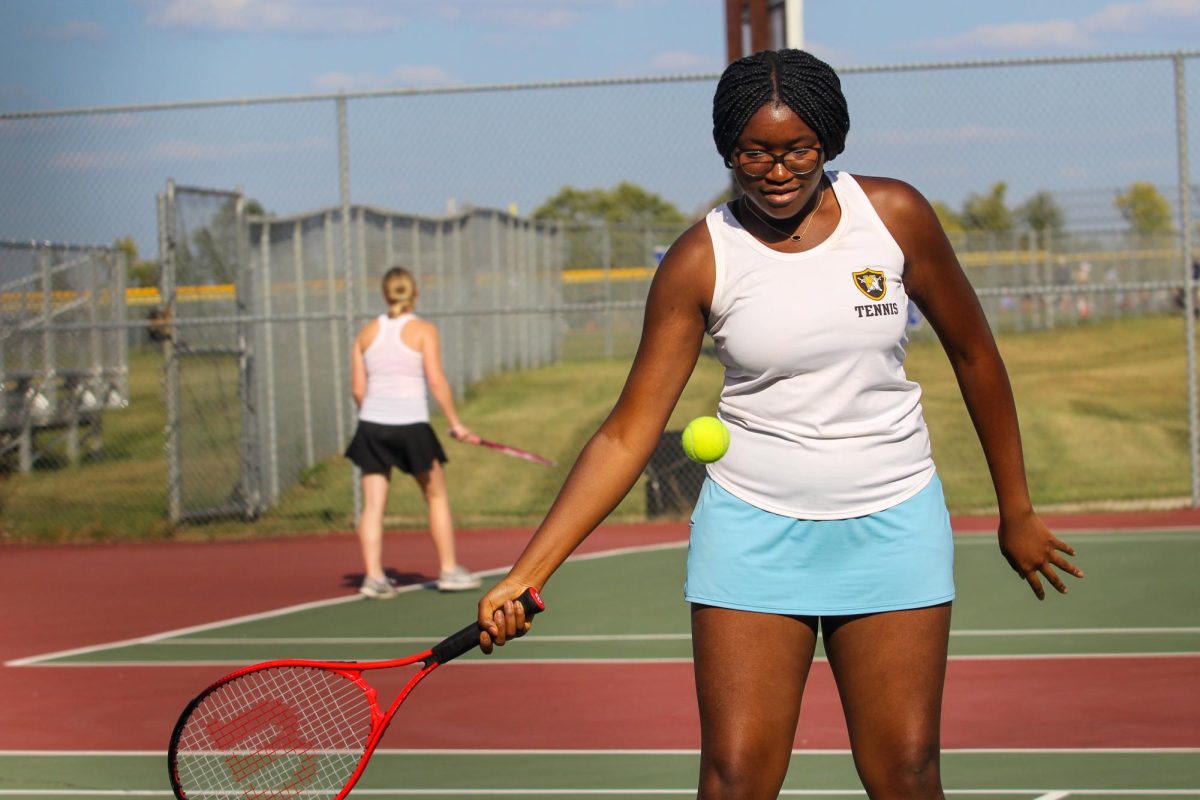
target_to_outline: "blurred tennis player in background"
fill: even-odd
[[[378,600],[393,597],[395,591],[382,566],[383,526],[392,467],[412,476],[421,490],[428,508],[429,528],[439,562],[438,589],[444,591],[469,590],[480,586],[480,580],[457,562],[453,523],[444,470],[447,457],[429,421],[427,393],[432,394],[446,417],[456,438],[473,442],[479,439],[459,420],[451,389],[443,368],[437,326],[413,314],[418,291],[412,274],[402,267],[390,268],[381,282],[388,311],[364,326],[355,338],[352,352],[351,391],[359,410],[357,429],[345,453],[362,471],[363,508],[357,527],[366,572],[359,593]]]
[[[726,370],[718,413],[732,434],[727,455],[710,465],[693,516],[684,596],[692,605],[692,638],[701,727],[700,798],[777,798],[788,767],[803,695],[819,632],[840,693],[857,770],[870,798],[940,798],[940,715],[954,593],[951,528],[916,385],[903,372],[909,303],[915,303],[944,344],[986,456],[1000,511],[999,544],[1005,559],[1041,599],[1044,581],[1065,593],[1061,572],[1083,576],[1064,556],[1075,552],[1042,524],[1030,502],[1010,382],[982,309],[928,201],[909,184],[824,169],[843,149],[851,121],[838,76],[828,65],[802,50],[764,51],[732,63],[721,76],[713,101],[715,145],[740,190],[740,197],[713,210],[675,241],[652,280],[641,342],[624,389],[611,413],[585,447],[547,516],[510,572],[478,604],[484,650],[528,629],[529,622],[515,600],[529,585],[540,588],[638,480],[694,368],[707,331]],[[648,140],[644,147],[664,159],[677,158],[669,142]],[[607,614],[628,614],[614,585]]]

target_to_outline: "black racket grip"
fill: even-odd
[[[479,634],[481,630],[478,622],[473,622],[440,642],[431,649],[431,660],[442,665],[470,651],[479,645]],[[544,610],[544,604],[536,589],[529,586],[516,601],[523,605],[527,619]]]

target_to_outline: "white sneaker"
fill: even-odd
[[[480,578],[472,574],[463,565],[459,565],[450,570],[440,572],[437,583],[438,590],[447,592],[471,590],[480,587],[482,582]]]
[[[365,577],[359,589],[359,593],[364,596],[373,599],[390,599],[396,595],[395,589],[389,580],[379,580],[368,577]]]

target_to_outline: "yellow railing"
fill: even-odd
[[[993,266],[1025,265],[1058,262],[1064,258],[1073,263],[1087,261],[1098,264],[1120,261],[1159,259],[1163,260],[1180,259],[1180,251],[1168,248],[1131,251],[1102,251],[1053,254],[1040,250],[985,251],[960,254],[960,262],[967,268]],[[563,284],[578,284],[649,280],[654,275],[655,267],[615,267],[610,269],[596,268],[563,270],[562,277]],[[236,287],[232,284],[181,286],[177,288],[177,302],[230,301],[236,299]],[[10,312],[22,310],[36,311],[42,307],[42,293],[38,291],[0,293],[0,310]],[[164,303],[157,287],[134,287],[126,289],[127,306],[158,306]],[[68,290],[55,290],[52,295],[55,306],[87,298],[87,293]],[[309,288],[314,295],[324,291],[326,281],[311,281]],[[103,290],[101,301],[107,303],[107,290]]]

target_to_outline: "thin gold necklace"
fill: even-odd
[[[813,210],[809,213],[801,230],[797,233],[790,234],[774,225],[766,217],[756,210],[753,203],[746,200],[745,195],[741,197],[742,204],[757,218],[764,224],[782,235],[787,236],[790,241],[799,242],[804,238],[823,201],[824,193],[822,186],[819,182],[818,187],[819,194],[817,203]]]

